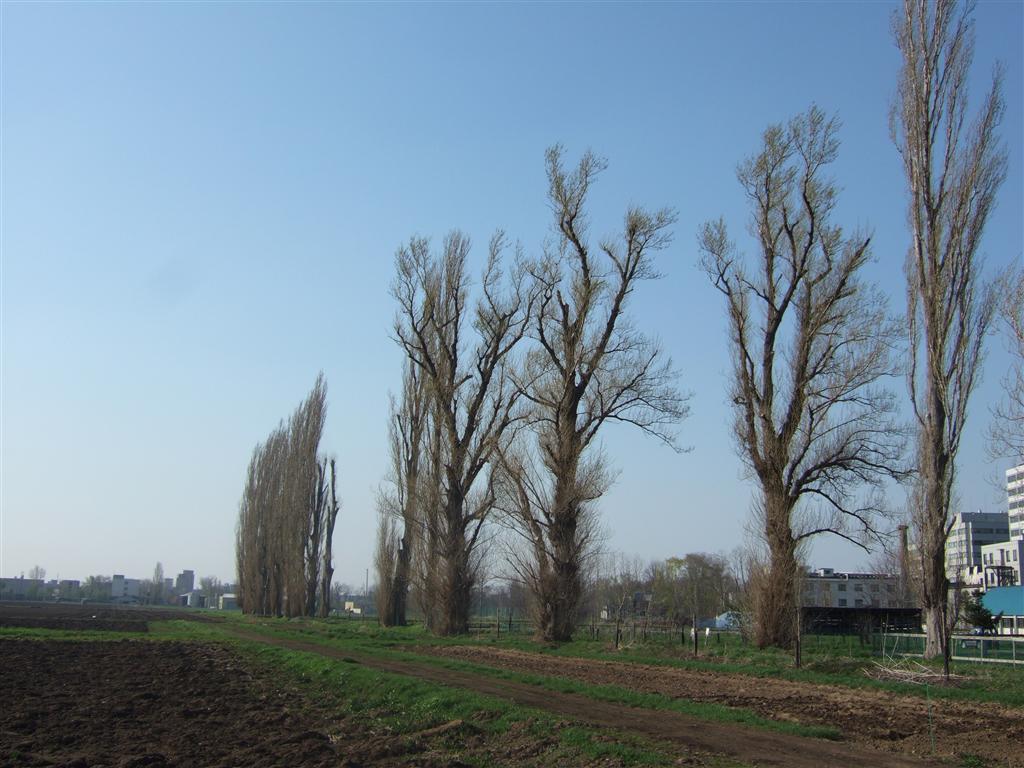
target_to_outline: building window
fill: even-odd
[[[839,584],[838,587],[838,591],[845,592],[847,589],[847,585],[845,584]]]
[[[872,584],[870,588],[870,591],[875,593],[879,591],[879,586],[876,584]]]
[[[847,600],[844,598],[839,598],[838,603],[839,607],[846,607],[847,605]]]
[[[854,591],[857,592],[862,592],[863,590],[863,585],[859,584],[855,584],[854,587]]]
[[[863,607],[864,602],[863,600],[858,598],[855,602],[855,607]]]

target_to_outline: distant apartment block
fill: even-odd
[[[838,572],[830,568],[821,568],[803,575],[801,587],[801,624],[804,631],[822,633],[862,633],[881,630],[919,631],[921,626],[921,610],[902,592],[900,575]]]
[[[991,513],[978,511],[956,514],[946,545],[946,574],[952,583],[973,586],[982,586],[983,580],[982,546],[1008,541],[1009,535],[1009,520],[1006,512],[995,512]]]
[[[111,587],[111,599],[115,601],[130,602],[138,600],[140,596],[141,580],[137,579],[127,578],[121,574],[116,574],[112,576]]]
[[[1024,537],[1024,463],[1006,471],[1006,483],[1009,525],[1009,536],[1015,538]]]
[[[1007,541],[982,546],[982,564],[985,588],[1022,585],[1021,576],[1021,567],[1024,560],[1024,538],[1017,537]]]
[[[193,591],[195,587],[194,571],[190,570],[183,570],[177,577],[175,583],[175,593],[179,596]]]
[[[44,581],[37,579],[28,579],[21,577],[17,578],[0,578],[0,599],[7,600],[24,600],[38,595],[44,589]]]
[[[898,575],[837,572],[830,568],[821,568],[805,575],[802,590],[802,603],[803,607],[838,608],[902,608],[911,606],[904,606],[900,598],[899,579]]]

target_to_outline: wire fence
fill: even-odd
[[[970,661],[994,663],[1024,664],[1024,637],[1006,636],[955,635],[952,639],[951,659],[957,661]],[[926,634],[886,634],[873,635],[872,641],[875,654],[882,656],[923,656],[925,650]]]
[[[924,655],[926,635],[910,633],[829,634],[808,633],[801,637],[802,653],[851,657],[888,657],[897,656],[920,657]],[[662,622],[624,621],[619,622],[603,621],[579,625],[574,636],[579,640],[601,641],[618,645],[644,644],[690,648],[695,645],[691,627]],[[952,660],[973,662],[1024,664],[1024,637],[958,635],[953,637]],[[531,621],[508,618],[487,617],[474,619],[470,624],[471,633],[478,635],[529,637],[535,633],[536,627]],[[736,630],[697,629],[696,643],[701,651],[722,652],[749,647],[748,640]]]

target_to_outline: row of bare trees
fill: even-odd
[[[657,276],[651,257],[668,243],[672,212],[628,209],[619,236],[590,245],[586,208],[588,193],[605,162],[587,152],[573,169],[566,169],[560,146],[547,151],[548,198],[554,214],[554,236],[539,258],[527,259],[518,246],[509,259],[507,239],[499,232],[492,238],[477,297],[470,300],[469,239],[455,231],[446,237],[439,253],[432,252],[427,241],[416,237],[398,251],[392,293],[398,304],[394,335],[405,356],[402,394],[393,404],[390,423],[392,471],[380,501],[381,516],[376,559],[381,620],[386,624],[404,624],[408,591],[413,587],[429,627],[442,634],[465,632],[468,625],[471,589],[479,577],[482,549],[490,539],[487,524],[494,517],[514,533],[511,564],[533,594],[539,634],[548,640],[571,638],[582,592],[581,581],[587,558],[593,554],[597,526],[592,505],[607,489],[611,475],[594,444],[601,427],[609,421],[628,422],[674,446],[672,428],[686,413],[685,398],[675,389],[672,365],[655,342],[629,324],[628,300],[640,282]]]
[[[330,610],[331,581],[333,576],[332,541],[339,505],[336,490],[335,460],[319,456],[319,446],[326,418],[326,381],[321,373],[307,398],[297,407],[287,423],[283,422],[254,451],[249,466],[236,529],[236,558],[239,603],[242,611],[263,615],[290,616],[327,616]]]
[[[996,133],[1004,109],[999,68],[974,121],[968,124],[967,78],[973,54],[972,5],[949,1],[908,0],[894,17],[893,32],[904,62],[891,115],[891,135],[902,159],[908,187],[911,246],[906,259],[908,344],[880,292],[862,277],[871,256],[867,232],[847,233],[833,221],[838,189],[826,172],[838,153],[837,122],[817,108],[764,132],[762,149],[742,163],[737,174],[751,204],[750,231],[758,247],[755,255],[745,259],[731,241],[723,220],[706,224],[700,235],[704,269],[726,302],[733,367],[731,393],[738,451],[757,484],[758,530],[769,556],[753,600],[755,632],[759,645],[790,645],[795,630],[797,549],[808,538],[827,531],[862,545],[883,535],[882,485],[885,480],[908,481],[930,657],[945,654],[952,625],[945,557],[957,458],[972,392],[980,375],[984,340],[997,308],[996,292],[980,278],[979,243],[1006,171],[1007,154]],[[1007,398],[997,412],[992,444],[1004,455],[1021,456],[1021,367],[1006,379]],[[1015,349],[1021,349],[1020,271],[1002,277],[1003,309]],[[905,374],[915,421],[911,430],[897,422],[894,394],[886,382]],[[913,454],[905,460],[907,438],[913,438]],[[894,352],[905,348],[907,365]]]
[[[749,201],[753,254],[742,254],[723,219],[706,223],[699,234],[703,271],[725,300],[732,365],[730,393],[738,451],[756,485],[756,522],[767,560],[758,570],[752,608],[757,643],[789,646],[795,630],[800,548],[813,537],[829,532],[866,548],[889,533],[884,487],[890,481],[908,484],[930,656],[945,653],[951,627],[945,553],[958,453],[972,393],[980,374],[986,333],[1001,310],[1017,362],[1007,378],[991,435],[994,453],[1019,457],[1024,451],[1024,370],[1024,269],[1010,270],[994,288],[982,280],[978,247],[1006,172],[1007,154],[996,133],[1004,109],[999,68],[974,120],[968,121],[967,78],[973,55],[972,6],[949,1],[906,0],[892,27],[903,61],[890,127],[907,178],[911,243],[906,260],[907,314],[895,318],[883,293],[864,276],[872,257],[870,233],[844,229],[835,219],[839,188],[828,172],[839,154],[839,122],[817,107],[764,131],[761,147],[738,167],[738,178]],[[669,243],[673,211],[629,209],[619,234],[592,244],[588,236],[587,197],[605,162],[588,152],[569,170],[559,146],[547,152],[548,200],[554,216],[553,235],[539,258],[527,259],[518,248],[506,272],[504,235],[493,237],[478,297],[470,301],[469,241],[459,233],[448,235],[439,254],[415,238],[397,256],[395,337],[406,356],[402,394],[391,412],[392,482],[382,495],[378,562],[383,622],[404,623],[408,591],[414,588],[430,626],[442,633],[464,632],[489,518],[511,531],[510,566],[532,592],[539,635],[548,640],[569,640],[575,626],[584,569],[600,534],[595,505],[611,484],[611,469],[595,443],[603,424],[622,421],[676,448],[674,428],[688,411],[670,362],[655,341],[630,324],[627,303],[641,281],[657,277],[652,256]],[[905,376],[914,421],[900,422],[893,382]]]

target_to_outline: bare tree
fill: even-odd
[[[331,610],[333,569],[333,537],[338,514],[340,510],[340,503],[337,496],[336,477],[336,464],[335,459],[322,459],[321,482],[325,476],[329,477],[327,493],[324,494],[324,505],[321,512],[324,518],[322,541],[319,548],[321,560],[318,607],[320,617],[327,617]]]
[[[411,590],[414,594],[426,628],[433,631],[440,623],[438,612],[440,590],[442,514],[444,493],[443,482],[445,459],[443,451],[444,445],[444,431],[440,420],[435,412],[437,405],[431,403],[425,431],[423,465],[418,486],[415,526],[416,532],[412,540]]]
[[[266,442],[256,446],[249,466],[236,529],[236,562],[238,573],[240,606],[243,611],[268,615],[316,615],[318,604],[329,605],[329,586],[331,575],[331,541],[338,509],[336,494],[334,461],[319,458],[318,450],[326,416],[326,382],[320,373],[310,394],[293,413],[287,425],[283,423],[271,433]]]
[[[164,573],[162,563],[158,561],[155,566],[152,579],[153,583],[150,597],[153,604],[160,604],[165,602],[164,587]]]
[[[1018,265],[1004,272],[996,287],[999,298],[998,310],[1012,360],[1011,369],[1003,379],[1004,399],[992,409],[992,422],[989,429],[989,453],[992,458],[1011,458],[1016,461],[1024,461],[1024,266]]]
[[[214,576],[206,576],[199,578],[200,590],[207,600],[207,606],[213,606],[217,598],[224,593],[224,586],[220,580]]]
[[[739,166],[738,177],[753,207],[750,228],[760,251],[753,264],[747,265],[729,238],[724,221],[706,223],[700,234],[703,266],[711,282],[725,296],[733,367],[730,387],[738,452],[758,483],[757,507],[770,560],[755,599],[755,632],[757,644],[788,647],[793,639],[796,605],[797,547],[817,534],[831,533],[864,547],[865,537],[879,534],[877,519],[883,512],[876,492],[886,476],[897,476],[906,437],[894,420],[894,395],[881,385],[895,370],[890,351],[899,338],[898,325],[888,318],[884,295],[861,280],[860,271],[870,258],[870,237],[860,232],[849,235],[831,221],[838,191],[825,170],[838,154],[837,122],[813,106],[807,113],[765,130],[762,149]]]
[[[604,494],[611,481],[611,476],[600,456],[593,457],[576,467],[576,502],[573,508],[572,538],[557,540],[549,533],[555,525],[553,484],[546,470],[539,469],[525,446],[504,450],[495,480],[496,504],[514,534],[507,549],[508,561],[518,580],[530,590],[531,608],[538,638],[549,641],[568,640],[571,636],[588,568],[598,556],[602,535],[594,502]]]
[[[379,620],[383,626],[400,626],[405,625],[409,590],[412,580],[412,559],[415,548],[415,539],[421,528],[419,507],[423,502],[424,492],[421,486],[425,434],[429,419],[429,394],[422,371],[406,359],[403,372],[403,387],[401,398],[397,403],[392,398],[389,426],[390,447],[392,464],[389,490],[382,492],[378,505],[382,513],[401,521],[401,538],[392,548],[390,539],[378,539],[378,545],[385,544],[386,550],[379,553],[377,561],[379,589],[389,595],[380,597],[387,610],[381,611],[378,604]],[[378,570],[386,563],[390,563],[390,571],[385,573]]]
[[[538,613],[538,634],[545,640],[566,641],[572,638],[581,594],[581,569],[596,530],[588,507],[606,491],[610,477],[600,457],[588,457],[588,450],[606,422],[618,422],[632,425],[674,447],[673,427],[687,414],[686,398],[675,388],[676,372],[658,344],[630,325],[628,301],[640,282],[659,277],[653,265],[653,254],[669,245],[674,213],[667,209],[650,212],[633,206],[625,213],[621,235],[603,239],[595,250],[588,241],[587,196],[594,181],[606,162],[588,151],[571,172],[564,167],[561,146],[553,146],[546,153],[549,203],[553,211],[556,240],[533,270],[539,296],[538,310],[530,326],[534,341],[520,385],[527,401],[538,446],[540,473],[530,472],[520,458],[506,465],[506,476],[515,486],[512,520],[529,542],[533,560],[522,574],[533,591]]]
[[[979,282],[980,258],[977,254],[984,228],[1006,174],[1007,155],[996,134],[1004,109],[1001,71],[997,66],[991,87],[973,124],[967,125],[967,78],[973,56],[972,2],[961,5],[950,0],[905,0],[902,12],[893,15],[893,32],[903,58],[897,94],[891,113],[891,134],[902,159],[909,192],[908,218],[912,239],[906,262],[910,364],[908,386],[917,426],[917,463],[920,476],[917,535],[922,561],[922,597],[927,633],[926,657],[946,656],[949,584],[945,571],[945,545],[958,452],[968,410],[968,402],[981,371],[984,339],[995,310],[994,293]]]
[[[507,428],[516,420],[517,393],[509,376],[510,357],[526,330],[531,311],[524,270],[518,261],[506,277],[501,269],[505,242],[501,232],[492,237],[479,297],[473,309],[468,307],[469,277],[467,265],[470,243],[464,235],[454,231],[446,237],[440,255],[431,255],[427,241],[416,237],[398,251],[392,292],[399,305],[395,326],[395,340],[427,381],[440,431],[440,452],[444,455],[442,478],[443,495],[441,512],[432,518],[439,557],[435,581],[440,601],[436,631],[445,635],[467,632],[476,560],[475,550],[484,524],[492,508],[493,496],[489,489],[489,473],[485,472]]]
[[[396,598],[392,583],[395,576],[399,545],[399,537],[396,527],[396,517],[383,503],[378,503],[378,517],[377,538],[374,556],[374,569],[377,585],[375,596],[375,604],[381,626],[394,626],[395,607],[394,602]]]

